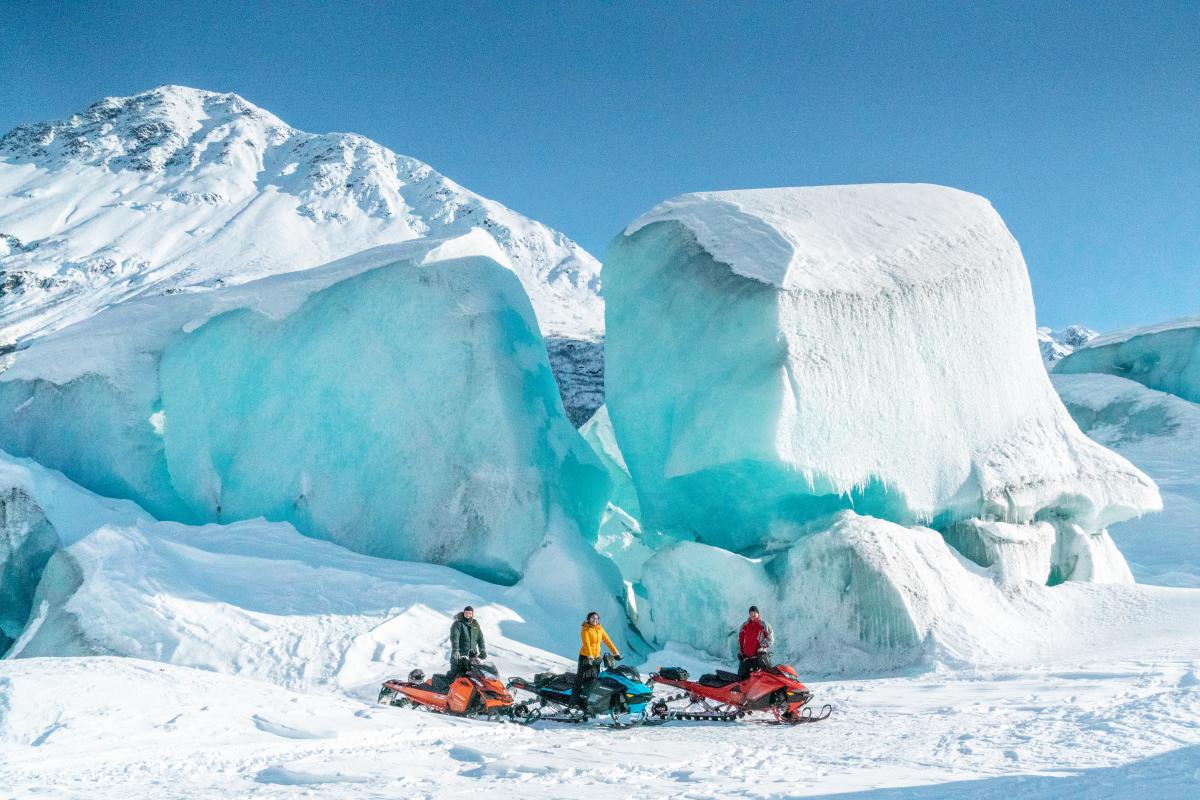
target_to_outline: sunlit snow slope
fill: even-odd
[[[418,160],[398,154],[362,136],[347,133],[311,134],[298,130],[234,94],[166,85],[128,98],[106,98],[65,119],[21,126],[0,138],[0,346],[62,327],[130,297],[209,288],[311,267],[378,245],[428,236],[446,237],[480,227],[498,242],[530,298],[551,351],[567,404],[589,406],[572,414],[580,423],[599,404],[588,369],[603,325],[597,261],[566,236],[461,187]],[[577,389],[574,373],[579,371],[583,386]],[[562,340],[586,343],[569,348]]]

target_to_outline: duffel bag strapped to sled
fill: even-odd
[[[679,667],[663,667],[658,669],[658,674],[663,678],[668,680],[683,681],[688,680],[689,674],[686,669]]]

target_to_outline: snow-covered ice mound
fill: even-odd
[[[607,408],[641,505],[643,527],[695,535],[705,543],[745,553],[775,539],[792,540],[803,531],[797,526],[844,508],[906,524],[927,522],[939,528],[972,517],[1021,523],[1052,517],[1078,524],[1089,533],[1160,506],[1154,483],[1125,460],[1083,436],[1057,398],[1040,360],[1029,279],[1019,247],[987,200],[961,191],[930,185],[862,185],[687,194],[663,203],[632,223],[610,247],[605,263]]]
[[[1058,362],[1054,370],[1058,374],[1106,373],[1138,382],[1152,389],[1172,394],[1194,403],[1200,403],[1200,315],[1153,325],[1119,331],[1097,337]]]
[[[132,499],[160,518],[200,524],[261,517],[292,522],[301,531],[371,555],[453,565],[487,578],[512,583],[549,529],[567,536],[594,535],[608,490],[606,473],[566,418],[528,300],[491,237],[477,231],[452,240],[426,240],[383,246],[323,267],[206,293],[170,295],[122,303],[11,354],[12,365],[0,375],[0,446],[16,455],[29,456],[101,494]]]
[[[508,674],[561,666],[579,644],[576,620],[595,607],[605,616],[613,635],[624,647],[620,582],[615,570],[578,537],[549,536],[528,563],[524,578],[514,587],[499,587],[443,566],[380,559],[353,553],[335,544],[300,535],[291,525],[260,520],[197,527],[155,520],[132,503],[99,497],[28,460],[14,460],[0,454],[0,491],[20,491],[37,503],[62,540],[43,568],[31,559],[0,561],[0,574],[20,566],[39,573],[36,593],[24,602],[30,613],[8,657],[116,655],[150,659],[268,681],[289,687],[370,693],[382,679],[416,668],[441,670],[447,662],[449,621],[465,604],[473,604],[486,631],[489,655]]]
[[[1050,525],[1006,526],[990,534],[1002,544],[1020,543],[1027,552],[993,554],[994,563],[986,568],[961,555],[935,530],[900,525],[846,511],[837,515],[828,529],[801,539],[786,550],[754,559],[704,544],[681,542],[660,550],[645,562],[641,574],[639,631],[658,647],[680,642],[733,662],[736,650],[736,631],[751,603],[759,606],[776,631],[775,656],[814,674],[865,674],[914,666],[1019,663],[1081,648],[1094,637],[1118,636],[1129,620],[1130,586],[1123,575],[1084,575],[1091,583],[1073,582],[1046,586],[1050,564],[1063,573],[1092,568],[1078,563],[1079,553],[1057,544]],[[1098,544],[1093,548],[1102,555],[1116,552]]]
[[[1142,582],[1200,588],[1200,405],[1123,378],[1101,374],[1053,374],[1052,381],[1077,423],[1093,439],[1119,452],[1148,473],[1161,488],[1164,512],[1114,525],[1110,531],[1121,552],[1128,558],[1135,577]]]

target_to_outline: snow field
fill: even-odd
[[[1028,800],[1070,797],[1110,800],[1138,795],[1174,800],[1193,797],[1200,763],[1200,656],[1194,639],[1166,647],[1152,634],[1149,648],[1133,642],[1103,660],[1077,660],[1011,669],[944,672],[816,684],[815,689],[838,707],[834,716],[822,724],[792,728],[748,724],[684,723],[623,731],[540,723],[531,727],[453,719],[323,694],[298,694],[256,681],[132,659],[22,659],[0,662],[5,705],[0,713],[0,782],[11,795],[57,798],[136,796],[209,797],[435,798],[595,796],[600,798],[845,796],[871,798],[981,797]],[[1180,590],[1156,590],[1176,604]]]

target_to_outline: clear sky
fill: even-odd
[[[1041,323],[1059,326],[1078,321],[1104,330],[1200,312],[1200,2],[726,3],[453,2],[397,4],[213,2],[191,4],[6,2],[0,12],[0,128],[67,115],[106,95],[126,95],[168,82],[240,94],[301,129],[355,131],[424,161],[466,186],[567,233],[599,257],[624,224],[661,199],[692,190],[883,181],[925,181],[955,186],[989,197],[1020,242],[1030,268]]]

